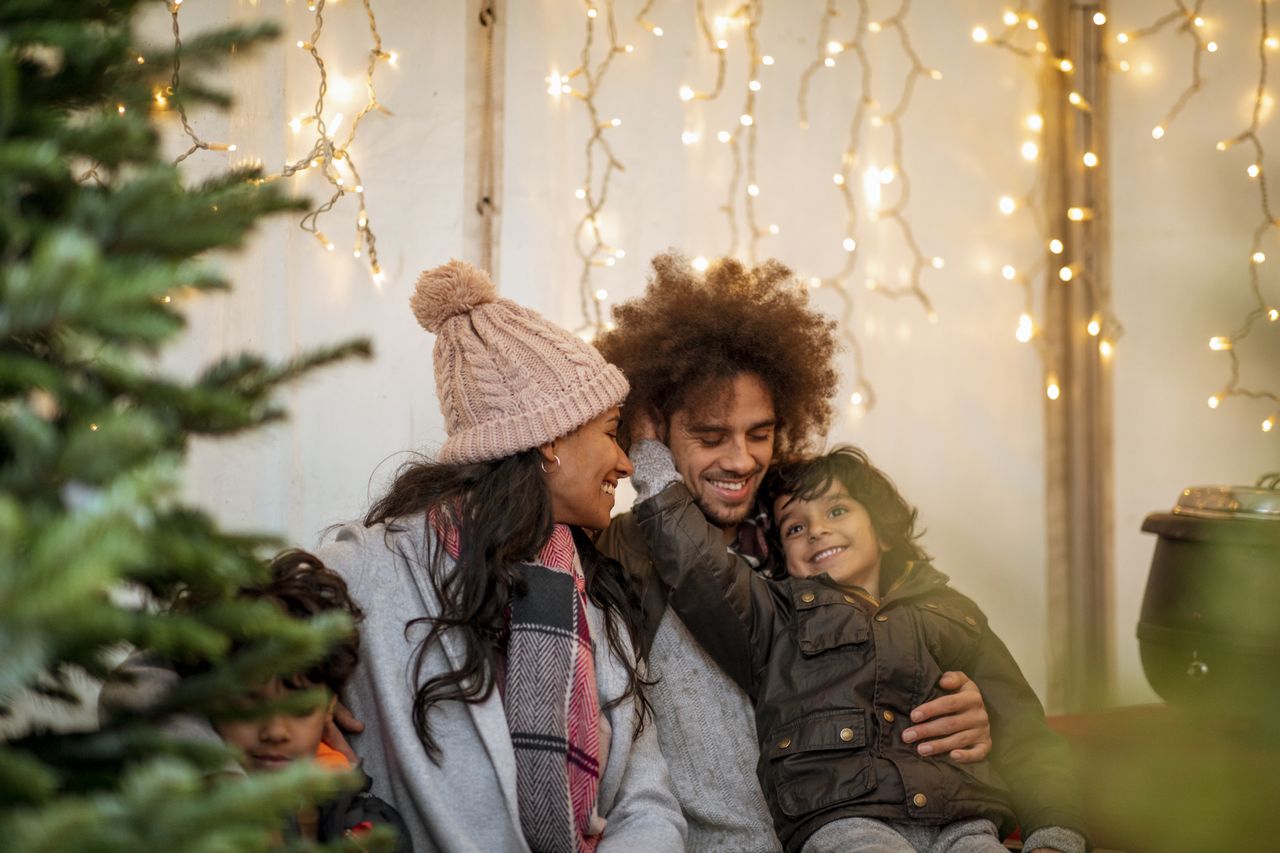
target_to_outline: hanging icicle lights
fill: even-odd
[[[1207,344],[1210,350],[1227,354],[1230,366],[1228,382],[1206,400],[1208,406],[1215,410],[1229,397],[1239,397],[1266,401],[1278,407],[1262,419],[1259,426],[1263,432],[1273,432],[1280,421],[1280,391],[1258,388],[1241,387],[1240,362],[1236,346],[1259,325],[1274,330],[1280,328],[1280,305],[1269,303],[1263,293],[1261,275],[1268,258],[1264,248],[1265,240],[1280,223],[1271,205],[1261,130],[1271,97],[1266,90],[1270,53],[1280,48],[1280,39],[1270,31],[1267,0],[1257,0],[1259,19],[1256,47],[1259,66],[1257,83],[1253,93],[1250,124],[1233,137],[1217,142],[1218,152],[1227,152],[1239,146],[1251,154],[1242,173],[1257,186],[1261,218],[1253,233],[1249,251],[1240,263],[1247,266],[1252,305],[1237,328],[1228,335],[1213,336]],[[1194,41],[1191,83],[1152,132],[1153,139],[1162,139],[1189,99],[1202,88],[1201,61],[1204,53],[1216,53],[1219,45],[1209,38],[1210,23],[1201,14],[1203,1],[1190,6],[1183,2],[1174,2],[1176,8],[1145,27],[1116,34],[1116,44],[1127,45],[1174,25]],[[1130,63],[1121,60],[1120,69],[1128,71]]]
[[[578,222],[574,233],[575,249],[582,263],[579,282],[582,323],[574,332],[588,341],[610,326],[604,307],[608,294],[606,289],[593,285],[592,272],[597,267],[612,267],[626,252],[608,243],[602,232],[600,215],[606,203],[612,174],[625,168],[613,152],[607,133],[622,124],[619,118],[606,118],[601,114],[597,101],[601,86],[616,56],[634,52],[634,45],[619,42],[613,0],[587,1],[585,5],[585,37],[579,66],[563,76],[553,70],[547,79],[549,96],[571,95],[581,101],[586,109],[591,131],[585,146],[585,174],[582,183],[575,191],[575,197],[585,203],[587,209]],[[593,54],[597,39],[597,28],[603,20],[605,32],[604,56],[593,66]],[[646,27],[654,36],[662,36],[661,28],[650,24]],[[638,18],[642,18],[652,4],[652,0],[642,8]],[[605,163],[597,179],[597,158]],[[573,81],[581,81],[581,88],[575,87]]]
[[[339,128],[344,125],[342,112],[325,113],[325,101],[331,90],[354,90],[354,85],[328,68],[318,46],[324,27],[325,0],[310,0],[306,7],[312,14],[312,29],[307,39],[296,41],[295,46],[307,52],[315,63],[319,76],[317,96],[312,111],[295,117],[287,123],[293,133],[300,134],[309,127],[316,139],[308,153],[275,173],[257,179],[259,183],[287,178],[315,169],[334,190],[328,200],[306,214],[299,224],[329,252],[337,247],[319,228],[320,217],[333,209],[344,196],[352,193],[358,200],[353,249],[354,258],[367,257],[371,276],[378,287],[386,280],[378,261],[375,237],[367,211],[365,189],[352,154],[352,148],[359,125],[369,113],[376,110],[386,115],[392,114],[378,101],[374,80],[375,72],[380,62],[397,65],[398,54],[384,49],[370,0],[362,0],[371,42],[364,74],[365,102],[345,125],[345,134],[339,137]],[[179,88],[182,43],[179,16],[183,0],[172,0],[168,7],[172,19],[174,43],[174,66],[171,84],[166,90],[154,92],[156,109],[166,109],[169,100]],[[236,151],[238,146],[228,143],[209,143],[200,138],[190,124],[179,100],[177,110],[185,133],[191,141],[191,147],[176,160],[180,162],[199,150]]]
[[[862,348],[854,329],[853,315],[855,306],[852,280],[858,261],[858,190],[862,191],[870,221],[895,225],[913,260],[906,286],[892,287],[868,277],[865,288],[890,299],[908,298],[920,303],[931,323],[938,320],[930,299],[920,282],[924,268],[942,269],[944,259],[925,255],[904,212],[910,200],[910,178],[904,162],[901,121],[910,104],[917,82],[923,78],[941,80],[942,73],[925,65],[916,52],[905,23],[912,0],[902,0],[890,16],[872,20],[867,0],[858,1],[858,14],[852,37],[843,41],[833,39],[832,26],[839,14],[835,0],[827,0],[818,28],[816,56],[801,76],[797,98],[800,127],[808,127],[809,89],[812,76],[838,68],[841,58],[851,54],[857,62],[861,84],[844,151],[831,179],[845,208],[845,230],[840,244],[845,256],[840,270],[831,275],[809,277],[811,288],[830,287],[841,300],[840,330],[853,356],[851,405],[867,411],[875,404],[875,390],[864,373]],[[895,35],[909,66],[899,98],[886,110],[876,96],[874,70],[867,51],[867,39]],[[892,158],[888,164],[866,164],[853,172],[872,132],[890,133]],[[887,202],[882,195],[889,186],[897,187],[897,198]]]
[[[1045,219],[1044,202],[1049,176],[1041,153],[1049,93],[1042,88],[1038,109],[1022,118],[1018,155],[1035,166],[1028,190],[1020,195],[1001,195],[996,206],[1005,217],[1022,213],[1031,218],[1037,235],[1035,255],[1023,264],[1005,263],[1001,268],[1001,277],[1021,287],[1024,305],[1014,331],[1017,341],[1033,346],[1042,365],[1045,395],[1051,402],[1061,398],[1062,390],[1052,353],[1037,317],[1036,303],[1045,304],[1048,288],[1067,285],[1088,287],[1091,300],[1097,309],[1086,324],[1086,333],[1097,341],[1100,358],[1110,360],[1123,329],[1113,311],[1109,289],[1081,272],[1081,266],[1071,260],[1067,234],[1054,233]],[[1024,2],[1002,14],[1000,29],[994,35],[984,26],[975,26],[970,34],[974,42],[1005,50],[1034,65],[1047,61],[1070,82],[1077,69],[1067,56],[1052,56],[1038,15]],[[1063,87],[1070,110],[1063,112],[1077,115],[1089,138],[1078,163],[1067,163],[1068,168],[1093,169],[1100,165],[1098,131],[1087,99],[1069,83]],[[1064,212],[1068,223],[1090,222],[1096,214],[1089,208],[1072,206]],[[1108,22],[1105,13],[1097,12],[1090,18],[1091,26],[1102,27]]]

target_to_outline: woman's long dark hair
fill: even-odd
[[[540,470],[540,455],[534,449],[493,461],[469,464],[441,464],[419,459],[402,465],[388,491],[370,508],[363,522],[367,528],[379,523],[427,525],[426,548],[420,559],[441,604],[440,615],[412,620],[404,630],[423,622],[431,627],[415,652],[415,691],[413,711],[415,729],[430,758],[438,760],[440,748],[431,732],[429,714],[437,703],[448,700],[480,703],[490,696],[495,686],[495,663],[505,644],[505,611],[512,598],[526,592],[512,567],[535,558],[554,530],[550,493]],[[620,564],[599,553],[586,533],[573,527],[574,539],[585,574],[587,597],[604,611],[609,648],[628,673],[627,689],[605,709],[634,696],[640,707],[635,726],[638,733],[651,709],[643,691],[646,684],[635,663],[636,652],[625,649],[616,623],[626,627],[633,651],[639,648],[642,620],[640,599]],[[464,639],[465,656],[459,668],[420,682],[429,648],[448,630],[458,631]],[[446,570],[444,542],[431,528],[433,517],[460,531],[456,569]]]

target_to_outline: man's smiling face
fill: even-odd
[[[708,520],[728,533],[747,516],[753,505],[764,474],[772,459],[777,423],[771,396],[759,376],[744,372],[727,381],[702,407],[680,409],[672,415],[668,427],[668,441],[676,467],[700,508]]]

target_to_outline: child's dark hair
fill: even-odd
[[[315,555],[302,550],[294,549],[279,553],[269,564],[270,577],[262,583],[241,589],[239,596],[243,598],[267,600],[291,617],[305,620],[322,613],[336,610],[348,613],[356,625],[364,616],[351,598],[344,579],[324,565]],[[336,694],[345,686],[358,661],[359,639],[358,631],[353,630],[350,635],[336,644],[325,658],[301,674],[309,684],[322,684]]]
[[[837,447],[827,454],[812,458],[780,463],[770,468],[762,485],[761,493],[767,508],[772,515],[778,497],[787,496],[807,501],[823,497],[836,481],[844,486],[850,495],[865,507],[878,537],[888,548],[884,556],[884,566],[892,573],[899,571],[907,562],[929,560],[928,555],[917,541],[923,531],[916,531],[917,510],[906,501],[888,475],[873,465],[861,449],[846,445]],[[780,533],[775,524],[769,532],[771,552],[782,554]],[[778,572],[785,575],[785,568],[779,565]]]

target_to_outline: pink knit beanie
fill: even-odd
[[[441,463],[468,463],[499,459],[562,437],[623,401],[630,388],[621,371],[605,361],[594,347],[516,303],[500,297],[487,274],[467,263],[455,260],[422,273],[409,304],[423,328],[437,336],[434,348],[435,381],[448,435],[438,457]]]

